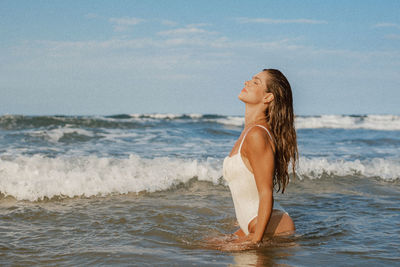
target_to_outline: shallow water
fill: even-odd
[[[235,124],[240,118],[217,117],[133,118],[111,119],[113,126],[120,124],[109,133],[105,130],[110,119],[95,118],[77,119],[72,126],[59,125],[53,121],[42,126],[48,118],[25,119],[22,126],[14,117],[0,125],[0,193],[0,265],[124,265],[151,266],[160,264],[175,266],[265,266],[272,265],[307,266],[314,265],[341,266],[396,266],[400,259],[400,183],[398,171],[400,140],[399,130],[356,129],[338,128],[298,128],[300,156],[299,174],[289,185],[284,195],[276,193],[275,198],[289,213],[297,228],[294,235],[274,239],[262,248],[238,252],[219,251],[212,248],[205,240],[231,233],[237,229],[233,205],[229,190],[221,176],[222,161],[240,133],[241,126]],[[71,135],[70,127],[78,130]],[[141,123],[140,127],[128,128]]]
[[[232,233],[236,229],[233,209],[229,191],[225,186],[193,180],[177,188],[155,193],[132,194],[33,202],[16,201],[12,199],[3,199],[0,209],[0,215],[2,239],[0,244],[2,264],[29,265],[33,264],[92,265],[122,264],[153,265],[157,264],[210,266],[234,264],[258,265],[273,264],[303,265],[326,264],[330,266],[345,265],[395,265],[399,262],[400,224],[400,187],[398,183],[389,184],[381,181],[370,181],[368,186],[343,189],[340,182],[335,186],[331,186],[331,177],[319,181],[318,187],[325,188],[319,192],[315,192],[315,185],[311,180],[295,181],[288,189],[288,195],[276,198],[287,209],[296,224],[297,231],[293,236],[279,238],[267,247],[243,252],[222,252],[205,247],[204,238]]]

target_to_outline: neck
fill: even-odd
[[[266,122],[266,117],[264,113],[264,110],[262,109],[258,106],[246,104],[245,109],[245,128],[257,124],[265,124]]]

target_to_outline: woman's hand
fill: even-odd
[[[260,244],[260,242],[258,242],[254,241],[254,235],[255,234],[251,233],[246,236],[242,237],[239,237],[231,241],[221,245],[219,249],[226,251],[238,251],[252,249],[258,248]]]

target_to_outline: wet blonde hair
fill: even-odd
[[[296,132],[294,124],[294,119],[293,102],[291,86],[286,78],[279,70],[273,69],[264,69],[263,71],[267,72],[268,76],[266,84],[267,84],[267,92],[274,94],[274,99],[268,106],[265,112],[267,122],[270,127],[276,142],[274,182],[274,188],[277,188],[278,193],[281,189],[283,194],[289,182],[288,166],[291,160],[292,166],[293,178],[295,178],[295,166],[298,159],[298,153]]]

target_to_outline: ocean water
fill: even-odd
[[[294,220],[297,229],[294,235],[273,239],[262,248],[243,251],[221,251],[209,246],[205,239],[229,234],[237,230],[234,208],[229,189],[222,176],[222,160],[227,156],[243,128],[244,118],[239,116],[188,114],[123,114],[111,116],[34,116],[0,115],[0,265],[51,265],[74,266],[80,265],[195,266],[268,266],[272,265],[305,266],[323,265],[330,266],[398,266],[400,259],[400,116],[392,115],[343,116],[337,115],[309,116],[296,116],[296,123],[300,158],[296,178],[292,179],[285,194],[275,194],[275,198]]]

